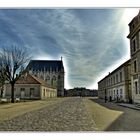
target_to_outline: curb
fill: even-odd
[[[140,110],[140,108],[135,107],[131,106],[124,105],[120,104],[117,104],[120,106],[132,109],[139,110]]]

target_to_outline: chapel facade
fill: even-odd
[[[64,78],[65,80],[64,68],[62,59],[60,60],[31,60],[28,65],[27,68],[27,69],[29,73],[30,74],[45,81],[46,81],[47,84],[51,86],[56,87],[57,91],[57,96],[62,96],[63,98],[64,94]]]

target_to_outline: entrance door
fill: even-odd
[[[24,98],[25,96],[25,88],[21,88],[21,98]]]

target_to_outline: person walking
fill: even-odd
[[[112,100],[112,96],[110,96],[109,99],[110,103]]]

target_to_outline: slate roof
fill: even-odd
[[[50,67],[53,71],[54,70],[58,69],[59,72],[62,67],[64,69],[63,65],[63,61],[61,60],[31,60],[28,65],[27,68],[28,70],[32,69],[33,70],[45,70],[43,69],[48,70],[50,70]]]

